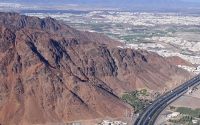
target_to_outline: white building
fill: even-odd
[[[180,115],[180,113],[178,112],[173,112],[172,115],[172,117],[176,117]]]
[[[193,125],[194,124],[197,124],[198,122],[198,120],[192,120]]]
[[[168,114],[167,117],[172,118],[174,118],[180,115],[180,113],[178,112],[173,112],[172,114]]]
[[[120,121],[115,121],[107,120],[103,120],[102,124],[100,125],[129,125],[127,123]]]
[[[114,125],[113,121],[107,120],[103,120],[102,125]]]

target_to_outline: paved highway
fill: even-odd
[[[176,99],[186,92],[189,89],[187,88],[199,83],[200,81],[200,75],[197,75],[197,76],[184,83],[171,91],[168,92],[156,99],[152,104],[145,108],[142,114],[140,114],[140,115],[135,122],[134,125],[153,125],[156,120],[156,119],[163,109],[171,103],[169,102]]]

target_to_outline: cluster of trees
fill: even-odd
[[[171,119],[168,121],[174,123],[179,124],[184,124],[188,122],[191,123],[193,118],[192,116],[184,116],[178,120],[173,120]]]
[[[146,89],[142,89],[141,91],[140,89],[140,94],[144,95],[142,96],[147,96],[148,94],[147,90]]]
[[[198,108],[194,110],[190,109],[192,108],[182,107],[178,107],[176,110],[176,111],[182,113],[180,114],[191,115],[189,116],[200,118],[200,108]]]
[[[173,110],[177,108],[173,106],[170,106],[170,110]]]
[[[146,99],[143,99],[139,98],[141,94],[143,96],[148,96],[147,91],[148,90],[143,90],[139,91],[135,90],[137,91],[133,91],[129,93],[124,94],[122,97],[122,99],[126,101],[128,103],[134,108],[136,112],[139,111],[143,110],[145,106],[146,107],[150,102],[150,101]]]

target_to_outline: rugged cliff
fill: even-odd
[[[0,13],[0,124],[6,125],[11,124],[31,124],[62,123],[82,119],[91,119],[109,116],[110,117],[118,117],[125,116],[126,109],[131,110],[131,107],[120,98],[123,92],[128,92],[137,89],[145,88],[153,90],[161,90],[165,86],[169,86],[167,83],[173,82],[173,76],[185,77],[189,76],[189,73],[173,65],[164,58],[156,54],[140,50],[120,49],[109,44],[115,42],[104,36],[87,32],[81,32],[62,24],[51,18],[40,19],[36,17],[21,16],[16,13]],[[115,44],[121,44],[117,42]]]

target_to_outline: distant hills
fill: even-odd
[[[147,8],[166,8],[175,7],[173,8],[180,7],[184,7],[188,6],[188,7],[192,6],[196,6],[195,4],[190,2],[190,3],[179,0],[55,0],[57,1],[53,0],[18,0],[3,0],[1,1],[8,2],[12,2],[27,3],[36,4],[40,3],[59,4],[74,4],[91,6],[96,6],[113,7],[117,7],[131,9],[131,7]],[[130,8],[127,8],[128,7]]]
[[[57,1],[53,0],[33,0],[35,1],[31,0],[0,0],[6,2],[11,2],[28,3],[57,3],[62,4],[60,3],[69,4],[89,4],[87,5],[96,4],[106,5],[110,4],[110,6],[115,5],[121,6],[122,5],[128,5],[130,4],[135,5],[140,4],[144,5],[146,4],[150,5],[154,4],[159,5],[163,4],[167,5],[176,3],[177,4],[181,4],[185,3],[185,2],[178,0],[55,0]]]
[[[166,4],[170,2],[177,2],[179,3],[184,1],[176,0],[122,0],[124,1],[120,0],[55,0],[57,1],[53,0],[33,0],[35,1],[31,0],[2,0],[0,1],[7,2],[13,2],[28,3],[51,3],[49,2],[54,3],[71,3],[75,4],[76,3],[89,4],[93,3],[100,4],[98,3],[105,4],[112,3],[112,4],[116,3],[117,4],[124,4],[129,3],[127,4],[133,3],[137,3],[135,4],[141,3],[145,3],[149,4],[153,3],[157,4],[162,3],[166,3]]]

